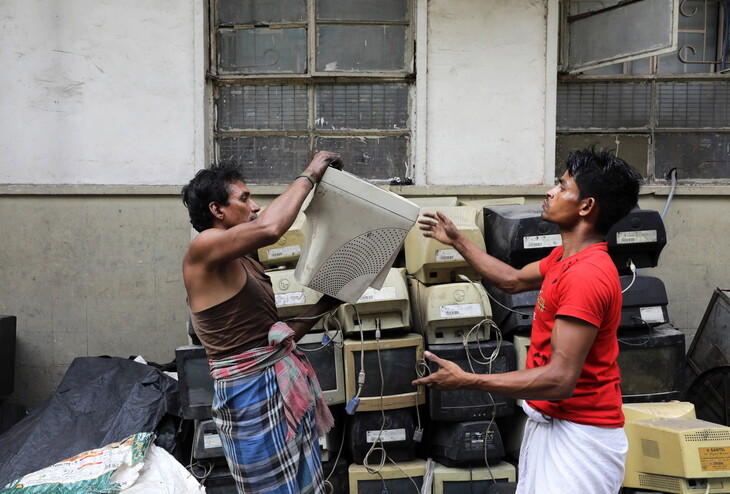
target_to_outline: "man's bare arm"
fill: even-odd
[[[491,284],[508,293],[516,293],[539,288],[543,279],[539,269],[539,261],[529,264],[521,269],[517,269],[501,261],[485,252],[460,232],[456,226],[442,213],[438,211],[434,213],[424,213],[425,218],[419,219],[420,228],[424,236],[433,238],[447,245],[453,246],[480,275]]]
[[[297,179],[281,195],[274,199],[256,219],[235,226],[226,230],[211,228],[200,233],[191,243],[186,256],[190,263],[205,265],[211,270],[224,263],[236,259],[275,242],[291,227],[304,201],[312,189],[312,185],[307,179]],[[318,183],[329,165],[339,160],[339,155],[323,151],[316,154],[312,161],[303,173],[310,175]]]
[[[560,317],[556,319],[551,342],[552,348],[552,358],[546,366],[500,374],[474,374],[466,372],[454,363],[437,357],[427,352],[426,358],[439,364],[439,370],[433,374],[414,381],[414,386],[423,384],[440,389],[471,389],[492,392],[505,396],[524,399],[545,400],[555,400],[569,398],[572,394],[581,372],[587,355],[595,339],[597,332],[597,327],[579,319]]]

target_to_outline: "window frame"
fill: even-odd
[[[415,39],[416,35],[416,0],[406,0],[406,19],[401,21],[345,21],[316,19],[317,0],[306,0],[307,18],[304,22],[291,22],[264,24],[217,24],[217,0],[208,0],[207,32],[208,52],[208,68],[206,76],[208,91],[207,105],[209,109],[208,144],[213,161],[220,161],[219,138],[232,137],[264,137],[268,136],[305,137],[309,139],[309,159],[314,153],[318,138],[341,138],[356,137],[373,138],[404,137],[407,142],[406,158],[408,162],[403,178],[411,178],[415,175],[416,97],[415,87],[416,83]],[[307,30],[307,57],[305,73],[230,74],[219,70],[218,34],[222,26],[241,28],[266,27],[274,28],[303,27]],[[351,127],[334,129],[317,128],[316,101],[315,93],[318,86],[329,84],[381,84],[404,84],[408,85],[406,126],[402,128],[376,128],[360,129]],[[319,25],[405,25],[404,62],[402,70],[317,70],[317,38]],[[302,85],[306,86],[308,106],[306,129],[297,130],[246,129],[220,130],[218,122],[219,87],[228,86],[260,85],[264,86],[279,85]],[[288,182],[289,176],[272,181],[266,180],[259,182],[253,177],[252,183],[259,185],[280,185]],[[373,182],[390,182],[390,179],[367,178]]]

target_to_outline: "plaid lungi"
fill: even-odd
[[[229,466],[239,493],[278,493],[285,494],[309,493],[320,494],[324,492],[322,469],[313,407],[309,409],[299,422],[294,438],[286,442],[287,428],[283,401],[273,367],[269,367],[259,372],[231,381],[217,381],[213,409],[213,414]]]

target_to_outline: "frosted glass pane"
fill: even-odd
[[[307,20],[306,0],[218,0],[217,4],[218,24],[252,24],[292,22],[303,22]]]
[[[406,70],[405,57],[406,26],[369,25],[318,25],[317,70],[322,71],[359,71]]]
[[[407,84],[401,83],[391,84],[329,84],[317,86],[315,90],[316,111],[315,116],[315,127],[319,129],[341,129],[345,128],[356,129],[404,129],[408,127],[409,106],[408,101],[409,90]]]
[[[307,86],[299,85],[247,85],[237,86],[220,86],[217,100],[218,126],[220,130],[248,129],[275,130],[307,130],[308,100]]]
[[[364,178],[373,179],[388,180],[394,177],[405,177],[407,173],[409,141],[407,137],[350,137],[346,138],[330,137],[317,137],[316,142],[316,150],[326,150],[338,153],[343,157],[344,170]]]
[[[220,160],[233,160],[244,166],[246,183],[285,184],[291,183],[294,179],[309,163],[309,138],[305,137],[254,136],[250,137],[221,137],[217,139]]]
[[[219,66],[220,72],[247,74],[276,73],[302,73],[306,72],[307,52],[307,37],[305,28],[286,28],[282,29],[255,28],[251,29],[220,29],[218,35]]]
[[[407,18],[408,0],[317,0],[317,20],[347,20],[354,21],[358,20],[381,21],[405,21]]]

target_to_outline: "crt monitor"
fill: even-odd
[[[400,336],[392,336],[378,340],[345,339],[343,349],[345,368],[345,379],[346,397],[348,401],[358,392],[358,376],[362,367],[365,371],[365,380],[359,395],[360,401],[356,412],[410,407],[425,404],[425,393],[424,386],[413,387],[412,381],[418,378],[416,364],[423,359],[424,345],[422,335],[411,333]]]
[[[622,275],[620,278],[623,294],[620,328],[626,329],[631,328],[646,329],[652,326],[669,323],[668,308],[668,299],[664,283],[661,279],[652,276],[636,275]]]
[[[547,222],[541,218],[542,210],[540,205],[529,204],[525,205],[493,206],[484,208],[484,239],[487,253],[516,268],[521,268],[530,263],[541,259],[547,256],[553,248],[562,244],[559,228],[556,224]]]
[[[453,247],[442,243],[432,238],[423,236],[420,226],[416,224],[408,233],[404,245],[406,268],[408,273],[423,283],[429,284],[446,283],[459,281],[459,275],[463,275],[473,280],[479,280],[480,276]],[[424,207],[419,210],[421,214],[438,211],[444,214],[452,221],[462,234],[474,242],[480,249],[484,250],[484,239],[482,233],[477,224],[478,208],[466,206],[456,206],[454,207]]]
[[[346,417],[346,449],[349,457],[354,463],[364,464],[367,456],[367,464],[376,465],[383,461],[381,447],[389,459],[396,462],[411,461],[416,458],[416,442],[414,438],[417,422],[413,408],[398,409],[369,412],[359,412]],[[375,444],[375,448],[369,455],[367,454]]]
[[[420,458],[412,461],[393,463],[388,462],[376,472],[371,473],[368,466],[352,464],[348,468],[349,494],[382,494],[386,488],[388,493],[396,494],[416,492],[420,492],[423,485],[426,472],[426,462]]]
[[[275,298],[275,302],[278,316],[281,320],[286,321],[290,319],[295,319],[308,309],[318,302],[323,294],[299,283],[295,278],[293,269],[286,270],[276,270],[268,271],[267,274],[270,277]],[[325,318],[321,318],[315,324],[312,330],[322,330],[326,322]]]
[[[292,225],[283,236],[278,239],[274,244],[259,248],[257,252],[259,261],[266,269],[292,269],[296,266],[302,251],[307,236],[306,221],[304,214],[300,211],[296,217]]]
[[[507,293],[487,283],[483,283],[491,300],[493,316],[495,322],[504,336],[512,334],[529,334],[532,327],[535,303],[539,294],[539,290],[533,290],[512,294]]]
[[[12,394],[14,390],[15,361],[16,331],[17,320],[16,316],[6,315],[0,315],[0,401],[4,400]]]
[[[350,304],[341,304],[337,311],[337,318],[346,336],[354,336],[361,330],[372,334],[378,328],[382,331],[408,331],[411,326],[411,314],[405,268],[390,268],[381,289],[368,288],[354,305]]]
[[[436,464],[433,471],[433,494],[466,494],[485,493],[490,485],[496,482],[516,482],[516,467],[508,462],[503,461],[493,465],[459,468]]]
[[[454,467],[474,465],[497,464],[506,456],[499,428],[496,422],[488,421],[475,421],[473,422],[432,422],[431,427],[431,438],[430,451],[435,461],[445,466]]]
[[[428,344],[461,343],[466,339],[471,342],[490,339],[491,325],[487,320],[492,317],[491,306],[486,291],[480,283],[461,282],[427,285],[412,277],[409,281],[410,297],[415,330],[422,334]]]
[[[686,362],[685,349],[685,334],[668,325],[662,325],[643,332],[620,330],[618,335],[619,347],[618,363],[621,374],[621,389],[624,403],[677,400],[683,391],[683,374]]]
[[[406,235],[418,218],[419,209],[417,205],[393,193],[380,188],[348,173],[329,167],[312,193],[311,199],[304,209],[307,220],[308,233],[304,248],[296,267],[295,276],[304,285],[348,303],[356,303],[368,287],[380,289],[402,246]]]
[[[428,388],[428,404],[429,414],[432,420],[456,422],[461,421],[488,420],[493,417],[501,417],[513,414],[515,399],[496,394],[475,390],[443,390]],[[463,344],[428,345],[428,350],[439,357],[452,361],[468,372],[479,374],[498,374],[516,370],[515,350],[512,343],[505,341],[486,341],[486,342]],[[439,366],[433,362],[429,362],[430,372],[436,372]]]
[[[606,237],[608,245],[608,252],[621,274],[630,274],[628,259],[632,261],[636,268],[642,268],[657,267],[659,256],[667,242],[665,229],[662,218],[658,212],[653,210],[644,210],[637,207],[613,226]]]
[[[313,367],[324,396],[327,401],[328,405],[340,404],[345,402],[344,370],[342,346],[342,335],[338,332],[310,332],[302,337],[297,343],[297,347],[302,351]]]
[[[709,493],[717,494],[730,492],[730,463],[727,456],[730,451],[730,427],[693,418],[657,418],[626,423],[624,428],[629,444],[623,487],[653,489],[676,494]]]
[[[210,374],[210,368],[207,356],[203,347],[199,345],[189,345],[179,347],[175,350],[181,405],[184,419],[206,420],[212,418],[211,408],[214,395],[214,381]]]

